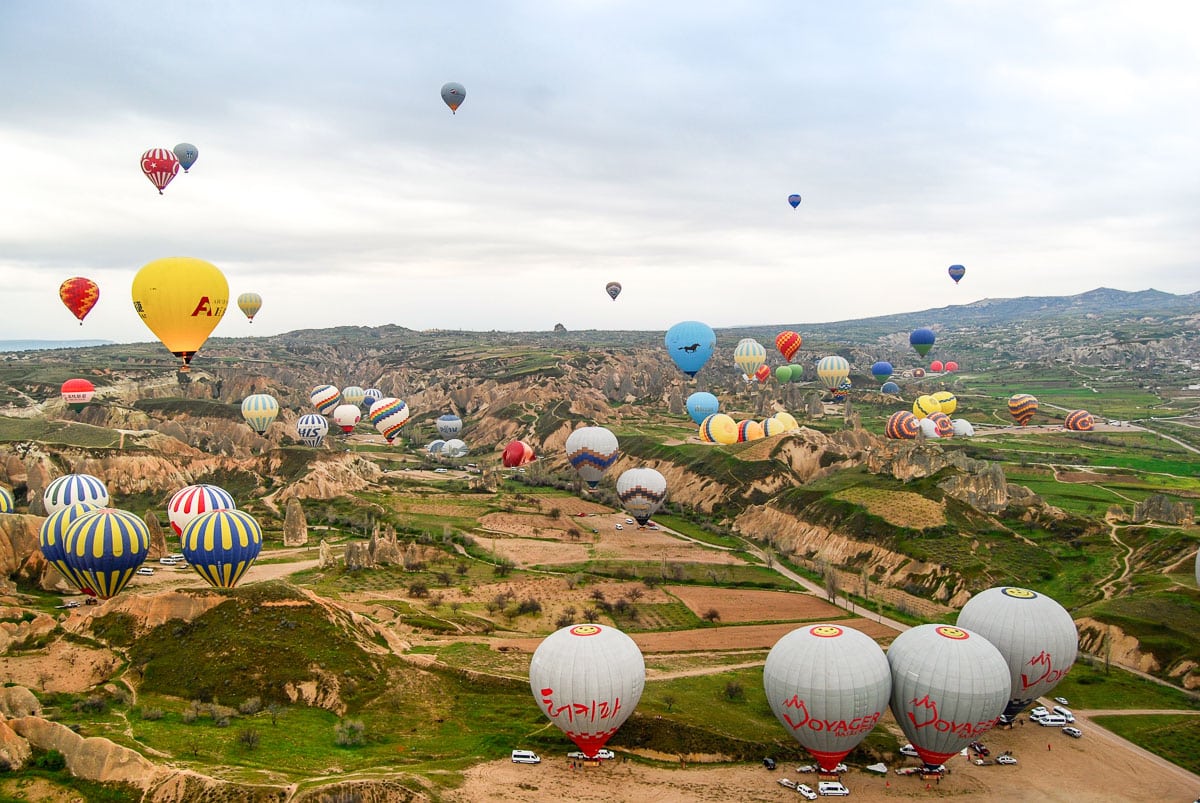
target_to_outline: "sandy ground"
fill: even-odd
[[[489,528],[499,532],[495,538],[479,537],[480,542],[521,566],[568,564],[585,561],[590,557],[602,560],[687,562],[694,564],[739,565],[747,562],[728,550],[704,549],[660,531],[639,528],[634,524],[627,524],[622,513],[568,520],[579,523],[585,534],[571,539],[562,528],[567,518],[554,525],[552,519],[515,514],[492,514],[481,520]],[[615,524],[622,524],[623,530],[615,530]]]
[[[842,779],[854,800],[931,799],[1089,802],[1094,801],[1147,800],[1186,803],[1200,794],[1200,778],[1170,765],[1164,767],[1105,740],[1092,737],[1096,730],[1081,722],[1085,737],[1073,740],[1054,728],[1045,729],[1031,724],[1009,731],[994,732],[985,741],[994,753],[1010,749],[1020,762],[1015,766],[973,766],[964,758],[954,758],[949,773],[940,783],[898,776],[892,771],[885,777],[853,768]],[[637,801],[641,803],[681,803],[685,801],[759,801],[802,800],[795,792],[777,784],[780,777],[805,782],[815,789],[817,778],[797,773],[791,764],[770,772],[757,764],[673,767],[651,766],[617,760],[600,767],[572,770],[564,756],[544,756],[541,765],[521,765],[505,760],[478,765],[467,772],[465,785],[447,797],[461,803],[480,801]]]
[[[677,597],[694,613],[700,616],[713,607],[721,614],[721,623],[791,620],[796,621],[815,621],[844,618],[844,610],[807,594],[777,591],[742,590],[695,586],[670,586],[665,589]]]

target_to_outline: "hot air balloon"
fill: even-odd
[[[441,87],[441,98],[451,110],[454,114],[456,111],[465,99],[466,92],[464,87],[460,84],[456,82],[448,82]]]
[[[962,279],[965,274],[965,267],[962,265],[956,264],[950,266],[948,269],[949,276],[953,279],[956,284]]]
[[[719,411],[719,400],[711,393],[701,391],[690,394],[686,401],[686,407],[688,414],[696,425],[701,424],[705,418]]]
[[[80,503],[87,503],[99,507],[109,507],[110,497],[104,482],[93,475],[73,473],[61,476],[49,483],[43,493],[43,505],[48,515]]]
[[[342,403],[335,408],[331,417],[333,423],[340,428],[343,433],[349,433],[353,431],[355,427],[362,417],[362,413],[357,405],[348,404]]]
[[[574,430],[567,438],[565,446],[568,461],[590,488],[595,488],[606,471],[616,460],[619,455],[618,440],[612,432],[603,427],[591,426]]]
[[[911,412],[901,410],[894,413],[890,416],[885,427],[885,435],[892,439],[912,439],[916,437],[919,431],[919,420]]]
[[[431,454],[439,454],[444,450],[446,440],[436,439],[426,445],[426,451]]]
[[[463,431],[463,422],[461,418],[454,414],[446,414],[439,417],[436,422],[436,427],[439,434],[443,439],[451,439],[456,437]]]
[[[221,271],[208,262],[194,258],[172,257],[150,262],[140,269],[133,280],[132,297],[134,307],[143,321],[171,352],[183,359],[182,373],[188,371],[191,360],[223,316],[228,302],[228,285]]]
[[[692,377],[701,369],[711,356],[715,347],[716,335],[710,327],[703,323],[695,321],[686,321],[675,324],[667,332],[664,339],[665,346],[671,358],[684,373]]]
[[[598,624],[579,624],[560,629],[543,640],[533,654],[529,670],[531,691],[542,712],[571,739],[586,756],[594,756],[631,714],[639,702],[645,684],[645,668],[642,654],[633,640],[616,628]]]
[[[635,519],[643,527],[664,502],[667,491],[666,479],[657,470],[646,467],[630,468],[622,473],[616,483],[617,494],[627,514]],[[734,428],[736,441],[736,424]]]
[[[871,367],[872,376],[878,381],[885,382],[891,377],[894,371],[892,364],[886,361],[877,361]]]
[[[848,379],[844,379],[835,390],[831,391],[832,400],[835,402],[843,402],[848,398],[850,390],[852,389],[852,382]]]
[[[779,422],[784,427],[784,431],[793,431],[799,429],[799,425],[796,419],[791,414],[784,411],[776,412],[772,418]]]
[[[368,413],[368,420],[385,438],[390,445],[410,418],[411,412],[405,401],[389,397],[383,397],[372,405]],[[343,425],[343,431],[348,431]],[[337,423],[335,410],[335,423]]]
[[[761,384],[766,382],[771,376],[771,372],[770,367],[764,364],[758,366],[754,373],[753,378]]]
[[[194,145],[184,142],[176,145],[172,151],[186,174],[190,168],[196,161],[198,157],[198,149]]]
[[[1059,603],[1049,597],[1031,590],[1015,587],[993,587],[976,594],[963,607],[958,616],[958,626],[978,633],[989,641],[1000,651],[1008,666],[1011,680],[1008,704],[1004,711],[1005,718],[1009,721],[1040,697],[1048,696],[1074,665],[1078,648],[1078,632],[1072,617]]]
[[[65,532],[69,525],[85,513],[100,509],[102,505],[84,502],[80,502],[60,508],[47,516],[43,522],[39,532],[39,546],[43,555],[56,569],[70,585],[82,593],[88,588],[86,579],[77,574],[66,562]]]
[[[764,438],[762,425],[758,422],[753,420],[744,420],[737,423],[737,438],[738,442],[748,442]]]
[[[934,373],[942,373],[944,369],[944,365],[942,361],[938,360],[933,360],[930,365],[929,370]]]
[[[761,423],[763,431],[764,437],[773,437],[784,433],[787,429],[784,422],[773,416],[765,419]]]
[[[0,513],[13,513],[15,510],[15,500],[11,490],[0,486]]]
[[[502,463],[505,468],[516,468],[527,464],[534,461],[536,458],[534,451],[530,445],[524,441],[520,440],[514,440],[509,443],[503,451],[502,456]]]
[[[775,375],[776,380],[781,384],[785,384],[791,381],[792,370],[793,366],[789,365],[783,365],[776,368]]]
[[[922,395],[915,400],[913,405],[912,412],[917,418],[922,419],[932,413],[941,411],[941,405],[938,399],[931,395]]]
[[[790,362],[802,345],[802,337],[797,333],[790,330],[786,330],[776,335],[775,344],[777,349],[786,361]]]
[[[910,343],[920,356],[925,357],[933,346],[936,339],[935,333],[931,329],[925,328],[919,328],[910,333]]]
[[[734,364],[748,377],[754,377],[758,367],[765,363],[766,351],[762,345],[752,338],[744,338],[736,346],[734,352]]]
[[[312,447],[320,447],[329,428],[328,420],[323,415],[308,413],[299,417],[296,424],[298,436],[303,444]]]
[[[798,194],[792,194],[788,196],[788,201],[793,209],[797,208],[801,202],[801,196]]]
[[[376,388],[366,388],[363,393],[363,405],[369,410],[372,405],[381,398],[383,397],[383,392]]]
[[[770,651],[763,669],[763,681],[768,703],[784,729],[816,758],[822,770],[833,773],[838,763],[866,737],[879,721],[889,706],[892,681],[888,659],[875,641],[859,631],[843,625],[818,624],[800,627],[781,638]]]
[[[137,567],[144,562],[150,547],[150,534],[146,523],[136,515],[127,511],[110,508],[99,508],[83,514],[69,524],[65,531],[65,560],[68,566],[93,594],[105,600],[113,597],[128,583]]]
[[[959,437],[970,437],[974,435],[975,431],[973,425],[965,419],[960,418],[952,420],[954,436]]]
[[[921,433],[927,438],[938,438],[942,437],[943,430],[938,426],[937,421],[934,417],[944,415],[939,412],[935,412],[926,417],[919,419],[918,424]]]
[[[1036,415],[1039,406],[1037,398],[1029,394],[1016,394],[1011,396],[1008,402],[1008,409],[1012,417],[1017,421],[1019,425],[1024,426]]]
[[[350,386],[342,389],[341,394],[343,402],[347,404],[351,404],[361,407],[365,399],[365,392],[361,387],[355,386]]]
[[[97,302],[99,297],[99,289],[97,284],[90,279],[82,277],[73,277],[64,281],[60,286],[59,293],[61,301],[79,321],[81,326],[84,319]]]
[[[794,383],[803,381],[803,375],[804,369],[802,365],[798,364],[794,364],[790,366],[791,370],[790,381]]]
[[[81,412],[94,396],[95,390],[93,383],[85,379],[77,378],[65,381],[61,388],[61,395],[64,402],[75,412]]]
[[[1070,431],[1076,431],[1083,432],[1092,431],[1094,427],[1094,418],[1087,410],[1074,410],[1067,414],[1064,424],[1065,428]]]
[[[177,174],[180,167],[180,162],[173,152],[162,148],[154,148],[144,152],[141,157],[140,164],[142,171],[162,195],[165,188]]]
[[[952,438],[954,435],[953,423],[947,414],[940,411],[929,414],[922,422],[923,425],[927,420],[935,428],[936,436],[942,438]]]
[[[169,522],[176,535],[181,535],[186,525],[199,515],[215,510],[224,510],[237,509],[231,493],[218,486],[209,484],[200,484],[187,486],[175,492],[168,502],[167,509]]]
[[[321,385],[313,388],[310,394],[310,402],[319,414],[326,416],[330,415],[336,407],[342,403],[341,392],[335,387],[331,385]]]
[[[880,393],[891,395],[900,395],[900,386],[894,382],[889,381],[883,384],[880,389]]]
[[[944,366],[944,371],[948,373],[954,372],[958,370],[959,366],[957,362],[953,361],[947,361]]]
[[[941,390],[929,395],[939,402],[940,411],[948,415],[953,414],[957,408],[957,399],[954,393],[946,390]]]
[[[215,510],[196,517],[188,524],[181,537],[181,550],[192,569],[211,586],[219,588],[234,588],[261,551],[263,536],[258,521],[246,512],[235,510]]]
[[[450,439],[445,442],[442,452],[446,457],[457,458],[466,456],[469,452],[469,447],[460,439]]]
[[[237,302],[239,308],[247,318],[249,322],[253,322],[254,317],[262,307],[262,297],[258,293],[249,292],[238,295]]]
[[[927,623],[901,633],[891,644],[887,655],[892,675],[891,708],[897,722],[927,766],[937,767],[979,738],[997,723],[1008,699],[1010,682],[1008,666],[998,649],[982,636],[965,628]]]
[[[923,368],[914,368],[911,373],[913,378],[920,379],[925,377],[926,373]]]
[[[837,390],[840,384],[848,378],[850,367],[849,362],[843,357],[835,355],[822,358],[817,365],[817,371],[818,377],[824,387],[831,391]]]
[[[614,302],[622,291],[622,285],[616,281],[607,283],[606,288],[606,292]]]
[[[706,418],[700,425],[700,437],[703,441],[729,445],[737,442],[737,424],[732,417],[721,413],[717,413]]]
[[[243,417],[253,430],[261,435],[265,433],[270,424],[275,420],[279,412],[279,403],[273,396],[264,393],[248,395],[242,402],[241,409]]]

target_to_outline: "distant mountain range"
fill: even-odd
[[[35,350],[62,349],[112,345],[116,341],[106,340],[90,339],[88,340],[0,340],[0,352],[11,352]]]

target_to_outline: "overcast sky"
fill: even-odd
[[[224,270],[232,294],[259,291],[265,302],[253,326],[233,308],[213,334],[235,336],[351,324],[464,329],[659,329],[692,317],[716,326],[818,322],[908,311],[992,297],[1072,294],[1099,287],[1200,291],[1200,5],[1193,2],[602,2],[67,2],[6,0],[0,6],[0,265],[6,296],[0,338],[152,340],[131,306],[130,285],[139,266],[163,256],[200,256]],[[159,194],[138,168],[142,151],[183,141],[199,147],[198,163]],[[57,299],[58,284],[78,274],[101,284],[101,300],[81,328]],[[467,99],[453,116],[438,95],[447,80],[465,84]],[[603,291],[610,279],[625,285],[615,304]],[[957,287],[945,272],[955,262],[968,270]]]

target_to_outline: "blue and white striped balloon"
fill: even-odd
[[[301,442],[308,446],[318,447],[322,444],[323,440],[329,429],[328,420],[323,416],[311,413],[300,416],[297,422],[297,432]]]
[[[150,546],[150,535],[146,522],[131,512],[109,508],[101,508],[82,515],[68,526],[65,535],[66,562],[85,584],[84,590],[104,599],[112,598],[126,585],[148,554]]]
[[[43,496],[43,503],[48,515],[78,503],[90,503],[100,507],[107,507],[110,502],[110,497],[104,482],[94,476],[87,474],[67,474],[52,481],[45,490]]]

